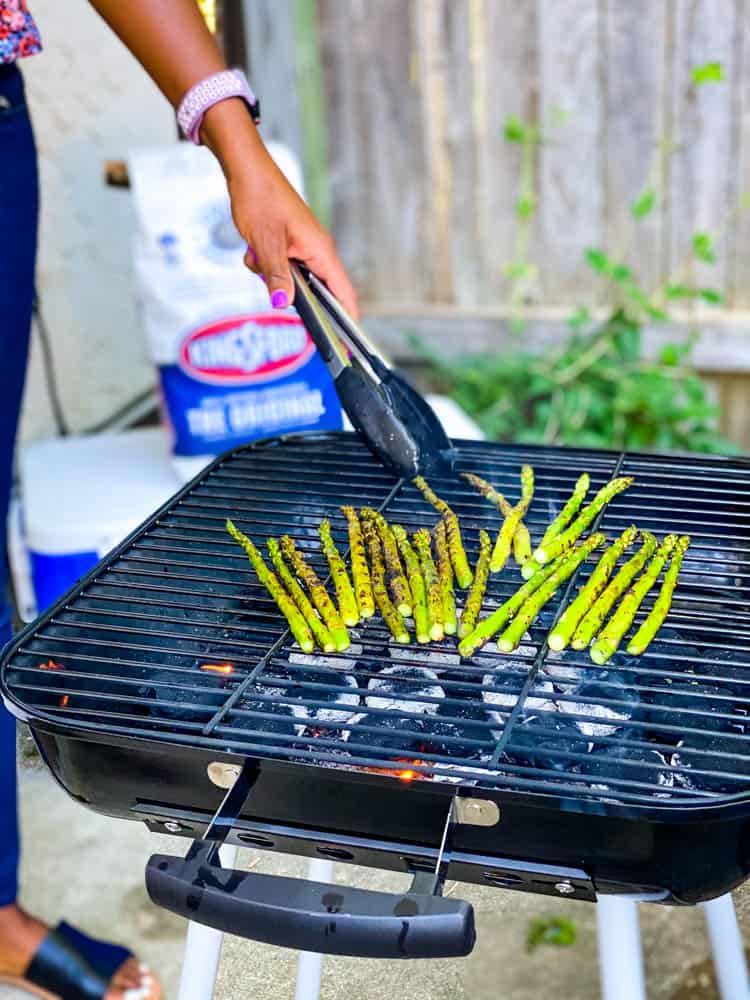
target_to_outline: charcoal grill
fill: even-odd
[[[332,517],[339,544],[347,544],[340,503],[371,504],[412,530],[435,517],[411,483],[391,477],[352,434],[291,437],[241,448],[221,458],[144,524],[5,651],[0,668],[3,694],[12,712],[28,721],[47,764],[68,794],[98,811],[194,839],[186,859],[154,857],[146,878],[156,900],[199,921],[259,939],[317,951],[402,956],[467,953],[474,941],[470,906],[438,895],[445,878],[586,900],[608,893],[687,905],[719,896],[746,879],[750,862],[750,494],[750,462],[733,459],[664,456],[457,442],[454,474],[431,480],[460,516],[469,555],[476,558],[478,528],[496,531],[499,515],[456,474],[473,470],[514,497],[522,462],[534,465],[537,487],[527,524],[537,538],[585,468],[596,490],[615,475],[634,475],[636,484],[606,508],[597,525],[613,537],[632,522],[658,533],[687,532],[693,537],[669,619],[645,656],[619,654],[602,670],[583,653],[551,654],[543,639],[567,596],[592,568],[584,567],[540,617],[515,655],[501,656],[492,643],[469,661],[460,661],[452,640],[425,647],[395,647],[379,618],[352,632],[353,648],[342,654],[306,657],[295,648],[281,616],[222,527],[227,515],[256,540],[290,531],[324,574],[315,531],[322,516]],[[220,870],[215,859],[221,841],[411,873],[413,890],[400,897]],[[497,607],[519,584],[518,570],[509,568],[490,581],[485,608]]]

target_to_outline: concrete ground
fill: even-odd
[[[185,932],[185,921],[149,904],[143,884],[144,865],[149,854],[158,851],[184,852],[187,841],[152,835],[141,825],[99,817],[68,798],[32,757],[22,763],[20,788],[24,843],[22,900],[28,908],[51,922],[65,916],[92,933],[126,942],[162,976],[167,999],[176,998]],[[478,941],[472,957],[459,961],[392,962],[325,958],[321,1000],[398,998],[402,1000],[549,1000],[594,1000],[599,997],[594,909],[590,904],[557,902],[548,898],[461,885],[455,888],[476,907]],[[641,917],[650,1000],[707,1000],[717,996],[701,910],[642,906]],[[296,954],[227,936],[223,950],[216,992],[216,1000],[283,1000],[294,997]],[[544,946],[529,956],[524,948],[528,924],[534,917],[564,915],[577,921],[578,935],[574,945],[564,948]],[[303,862],[258,851],[243,851],[240,864],[253,864],[256,871],[303,874]],[[405,884],[404,877],[338,866],[338,878],[362,885],[397,890]],[[740,891],[735,896],[743,934],[750,940],[750,892]],[[0,987],[0,1000],[27,1000],[27,994]]]

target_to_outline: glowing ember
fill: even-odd
[[[64,694],[60,699],[60,706],[63,707],[67,707],[69,703],[69,696],[68,694]]]
[[[60,670],[64,669],[63,665],[58,663],[50,658],[46,663],[39,663],[39,670]]]
[[[199,666],[202,671],[212,672],[225,675],[233,673],[234,669],[233,665],[229,663],[225,663],[223,664],[203,664]]]
[[[386,775],[398,778],[401,781],[407,783],[417,779],[425,780],[430,780],[430,775],[414,770],[413,767],[428,766],[428,762],[417,759],[413,760],[404,760],[395,760],[394,763],[399,763],[412,765],[403,769],[376,767],[364,767],[363,770],[373,773]]]

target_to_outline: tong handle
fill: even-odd
[[[153,855],[146,868],[146,887],[153,902],[190,920],[249,939],[305,951],[359,957],[398,958],[458,957],[470,954],[475,941],[473,907],[464,901],[418,892],[393,894],[301,879],[224,869],[212,861],[216,857],[215,844],[197,840],[187,858]]]

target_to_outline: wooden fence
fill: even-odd
[[[511,289],[507,272],[517,238],[516,203],[519,195],[520,147],[504,140],[504,124],[511,115],[542,128],[532,176],[538,204],[529,231],[529,257],[539,274],[527,289],[527,301],[533,315],[583,302],[605,302],[606,290],[583,261],[585,247],[602,247],[634,267],[647,288],[691,277],[720,291],[741,364],[723,365],[726,341],[706,364],[719,380],[730,369],[733,398],[743,399],[737,380],[750,371],[750,213],[738,210],[743,194],[750,191],[750,0],[249,0],[244,8],[253,81],[264,100],[265,134],[288,141],[303,156],[311,201],[329,221],[370,313],[390,318],[396,329],[427,313],[434,319],[442,310],[447,340],[455,340],[458,328],[451,320],[466,310],[497,316],[482,336],[461,337],[463,348],[502,344]],[[715,234],[717,259],[713,265],[696,262],[691,244],[696,231]],[[630,203],[646,189],[655,189],[657,202],[648,217],[634,224]],[[724,80],[695,87],[691,69],[709,61],[721,64]],[[750,445],[750,430],[738,435],[736,427],[745,421],[745,408],[728,418],[738,436]]]

